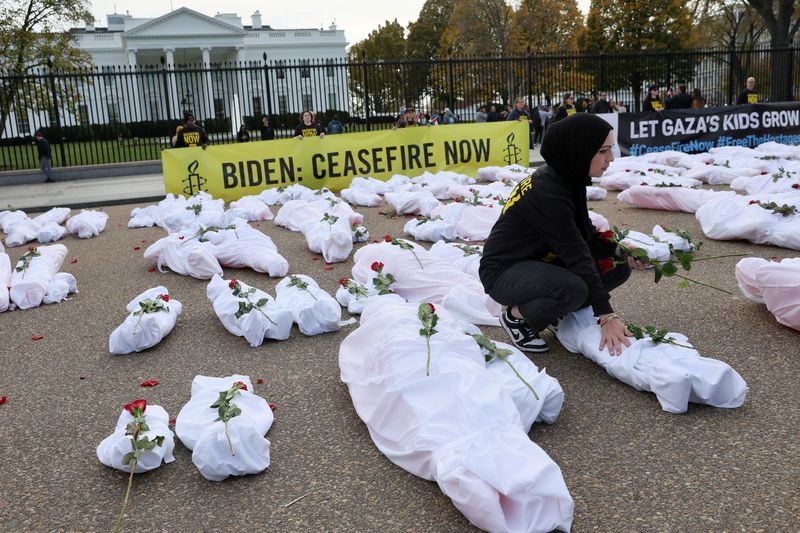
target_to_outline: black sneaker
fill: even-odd
[[[555,336],[557,333],[559,326],[559,322],[564,318],[564,314],[549,324],[546,328],[549,331]]]
[[[501,325],[511,338],[513,344],[520,350],[524,352],[534,352],[541,353],[549,350],[549,346],[539,335],[525,320],[518,319],[512,316],[508,308],[502,314],[500,318]]]

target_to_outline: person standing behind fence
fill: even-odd
[[[491,105],[487,114],[487,122],[494,122],[501,121],[501,116],[497,109],[497,105]]]
[[[644,100],[642,104],[642,111],[654,111],[658,112],[664,109],[664,105],[660,98],[659,93],[659,86],[655,84],[648,87],[648,95]]]
[[[306,110],[300,114],[300,124],[295,128],[294,137],[301,140],[306,137],[312,137],[317,136],[321,138],[325,136],[325,133],[321,125],[315,122],[313,112]]]
[[[598,94],[598,99],[593,106],[590,111],[591,113],[596,114],[608,113],[612,112],[609,103],[606,99],[606,95],[603,91]]]
[[[241,143],[245,142],[249,142],[251,139],[250,134],[245,124],[242,124],[237,134],[237,142]]]
[[[340,134],[344,132],[344,128],[343,125],[336,114],[329,122],[327,125],[328,134]]]
[[[677,87],[677,93],[673,96],[667,99],[665,105],[666,109],[689,109],[692,105],[692,97],[686,92],[687,88],[685,84],[679,84]]]
[[[571,93],[565,93],[563,97],[561,105],[556,109],[555,114],[551,121],[550,120],[551,124],[576,113],[573,96]]]
[[[51,183],[55,181],[52,179],[51,148],[48,141],[40,130],[37,130],[34,135],[36,142],[38,154],[40,162],[40,167],[46,178],[45,183]]]
[[[527,122],[529,128],[529,132],[534,132],[534,137],[530,142],[532,147],[535,143],[535,132],[538,124],[541,128],[538,113],[535,114],[536,120],[533,119],[531,113],[526,109],[525,100],[521,96],[515,99],[514,107],[508,115],[506,121],[514,121]]]
[[[174,145],[175,148],[188,147],[194,147],[199,146],[205,149],[209,143],[209,140],[205,130],[196,124],[192,111],[184,111],[185,123],[176,133]]]
[[[699,88],[694,88],[692,92],[691,99],[692,97],[691,108],[694,109],[701,109],[705,108],[706,104],[705,98],[703,97],[701,92]]]
[[[485,106],[481,105],[478,109],[475,116],[475,120],[473,120],[477,123],[483,123],[488,122],[488,113],[487,115]]]
[[[270,126],[270,120],[268,116],[262,116],[262,123],[260,127],[261,141],[270,140],[275,140],[275,133],[274,129]]]
[[[755,104],[761,101],[759,95],[755,89],[756,80],[753,76],[746,79],[746,89],[741,93],[739,95],[736,102],[737,105],[750,104]]]

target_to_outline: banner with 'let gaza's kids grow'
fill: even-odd
[[[188,196],[203,191],[228,202],[266,189],[299,183],[313,189],[326,187],[335,191],[347,188],[354,177],[367,176],[387,181],[394,173],[414,177],[428,171],[450,170],[474,176],[478,168],[486,166],[517,164],[528,166],[529,154],[529,127],[527,122],[508,122],[409,128],[305,138],[229,144],[199,148],[168,149],[161,152],[166,192]]]

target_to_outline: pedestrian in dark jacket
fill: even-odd
[[[241,143],[244,142],[249,142],[251,139],[250,134],[245,124],[242,124],[237,134],[237,142]]]
[[[502,119],[500,114],[497,109],[497,105],[491,105],[487,114],[487,122],[492,122],[501,121]]]
[[[598,95],[598,99],[591,109],[591,113],[597,114],[604,113],[611,113],[612,111],[609,103],[606,99],[606,94],[601,91]]]
[[[587,113],[580,113],[552,124],[543,138],[541,153],[546,163],[514,187],[485,244],[478,274],[487,294],[506,308],[501,317],[501,324],[521,351],[544,352],[549,348],[538,334],[562,315],[590,305],[601,322],[601,350],[607,346],[611,355],[618,355],[631,334],[614,312],[609,300],[609,291],[627,281],[632,267],[643,268],[641,263],[633,261],[618,264],[613,261],[615,244],[601,236],[589,219],[585,189],[593,177],[601,176],[613,159],[612,148],[614,141],[611,125],[603,119]]]
[[[667,99],[665,105],[666,109],[688,109],[692,107],[692,97],[686,92],[687,88],[685,84],[679,84],[677,87],[677,93],[671,97]]]
[[[275,131],[271,126],[269,117],[265,116],[262,119],[262,124],[260,127],[261,140],[275,140]]]
[[[40,130],[36,130],[34,137],[36,141],[37,149],[40,162],[40,167],[46,178],[45,182],[49,183],[55,181],[52,179],[51,148],[48,141]]]

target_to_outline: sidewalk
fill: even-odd
[[[162,174],[146,174],[148,175],[113,177],[21,185],[0,186],[0,210],[12,208],[35,211],[48,209],[52,207],[68,207],[75,208],[159,201],[166,195]],[[530,165],[535,166],[543,163],[538,146],[530,150]]]

